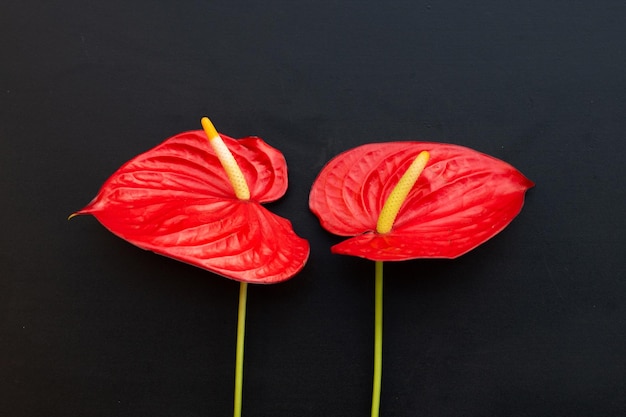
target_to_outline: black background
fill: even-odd
[[[112,235],[90,216],[67,221],[67,215],[88,203],[103,183],[121,164],[178,132],[200,128],[199,118],[209,115],[220,131],[236,138],[256,134],[283,152],[290,167],[290,191],[270,209],[292,221],[296,231],[311,242],[311,257],[303,272],[287,283],[249,288],[243,412],[245,416],[369,416],[373,346],[373,262],[330,254],[329,247],[341,239],[325,232],[308,209],[308,190],[322,166],[337,153],[371,141],[426,140],[463,144],[509,162],[535,182],[521,213],[505,231],[471,253],[453,261],[427,260],[386,264],[384,366],[381,416],[617,416],[626,414],[626,194],[624,184],[626,113],[626,7],[622,1],[342,1],[55,1],[20,0],[0,6],[0,229],[0,416],[231,416],[238,284],[199,269],[140,250]]]

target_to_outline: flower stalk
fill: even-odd
[[[379,417],[382,380],[382,353],[383,319],[383,261],[375,261],[375,310],[374,353],[374,366],[373,385],[372,398],[371,417]]]
[[[233,417],[240,417],[242,408],[243,382],[244,347],[247,298],[247,282],[240,282],[237,333],[236,355],[235,374],[234,405]]]

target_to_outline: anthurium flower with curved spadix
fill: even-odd
[[[208,270],[240,282],[236,353],[234,399],[234,417],[240,417],[242,410],[243,367],[247,289],[248,283],[270,284],[280,282],[290,278],[302,269],[309,255],[309,243],[295,234],[289,221],[266,210],[260,203],[272,202],[283,196],[287,188],[287,166],[282,154],[259,138],[251,137],[237,140],[218,133],[208,118],[202,118],[203,129],[179,134],[126,163],[107,180],[96,197],[83,209],[70,216],[92,214],[111,232],[137,246]]]
[[[379,417],[382,375],[383,273],[383,261],[395,261],[422,258],[456,258],[483,243],[505,228],[521,210],[526,190],[533,186],[532,182],[509,164],[465,147],[447,144],[424,142],[390,142],[364,145],[345,152],[332,159],[322,170],[312,187],[309,200],[310,209],[318,216],[323,227],[332,233],[350,238],[332,247],[334,253],[363,257],[375,261],[375,302],[374,369],[371,416]]]
[[[338,155],[323,168],[312,188],[309,201],[310,209],[316,214],[324,228],[334,234],[353,237],[332,247],[334,253],[358,256],[377,261],[402,260],[421,258],[455,258],[469,251],[494,236],[509,224],[522,208],[525,191],[534,184],[510,165],[500,160],[465,147],[449,144],[422,142],[389,142],[363,145]],[[385,203],[402,176],[423,150],[429,154],[429,158],[422,155],[423,170],[416,178],[415,184],[405,188],[406,195],[402,198],[394,197],[396,214],[383,231],[376,231],[384,210]]]
[[[207,132],[199,130],[182,133],[168,139],[156,147],[134,158],[122,166],[105,182],[97,196],[84,208],[73,215],[92,214],[111,232],[137,246],[208,270],[215,273],[238,281],[267,284],[283,281],[295,275],[304,266],[309,254],[309,243],[295,234],[289,221],[268,211],[260,204],[273,201],[283,196],[287,188],[287,165],[282,154],[256,136],[237,140],[216,132],[211,124],[213,137],[207,138]]]

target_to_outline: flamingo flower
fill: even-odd
[[[362,257],[375,261],[375,308],[374,381],[372,401],[372,417],[379,415],[382,364],[382,291],[383,261],[396,261],[423,258],[457,258],[488,240],[505,228],[522,209],[525,192],[534,184],[509,164],[465,147],[448,144],[424,142],[392,142],[363,145],[338,155],[324,167],[314,183],[310,193],[309,207],[329,232],[350,238],[330,248],[333,253]]]
[[[402,260],[421,258],[455,258],[469,251],[495,235],[508,225],[521,210],[525,191],[534,184],[509,164],[465,147],[447,144],[422,142],[393,142],[363,145],[338,155],[325,166],[314,183],[310,195],[310,208],[319,218],[323,227],[334,234],[353,237],[332,247],[334,253],[364,257],[375,261]]]
[[[97,196],[86,207],[72,215],[92,214],[111,232],[137,246],[202,268],[237,281],[266,284],[283,281],[295,275],[304,266],[309,254],[309,243],[295,234],[289,221],[268,211],[260,204],[273,201],[283,196],[287,188],[287,165],[282,154],[259,138],[249,137],[238,140],[217,133],[211,125],[208,134],[201,130],[182,133],[168,139],[156,147],[132,159],[116,171],[104,184]]]
[[[234,417],[240,417],[242,406],[243,363],[247,287],[248,283],[269,284],[283,281],[292,277],[302,269],[309,255],[309,243],[295,234],[289,221],[266,210],[261,204],[273,201],[283,196],[287,188],[287,166],[282,154],[259,138],[251,137],[237,140],[218,133],[208,118],[202,118],[203,129],[179,134],[124,164],[105,183],[98,194],[86,207],[71,215],[91,214],[114,234],[141,248],[191,264],[240,282],[235,372]]]

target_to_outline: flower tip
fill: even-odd
[[[208,117],[203,117],[201,120],[201,124],[203,128],[209,139],[210,140],[214,138],[219,137],[219,135],[213,124]]]

